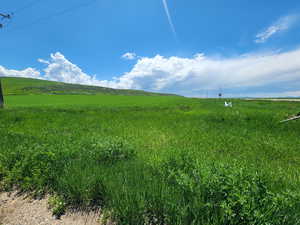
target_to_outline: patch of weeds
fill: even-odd
[[[191,111],[192,107],[188,105],[181,105],[177,107],[182,111],[186,112]]]
[[[76,207],[88,207],[100,206],[104,204],[105,190],[102,180],[102,175],[101,168],[88,159],[79,159],[69,163],[64,170],[60,177],[57,178],[57,186],[55,191],[64,197],[68,205],[72,205]]]
[[[66,209],[66,204],[64,200],[64,199],[57,195],[53,195],[55,196],[51,196],[48,201],[48,205],[49,209],[51,209],[53,215],[57,218],[59,218],[65,213]]]
[[[179,158],[167,161],[163,166],[164,176],[169,185],[170,189],[174,191],[174,198],[167,205],[172,207],[165,210],[173,213],[167,213],[168,220],[173,224],[198,224],[202,221],[211,224],[224,224],[237,225],[260,224],[288,224],[293,225],[299,222],[300,195],[294,192],[288,190],[279,192],[273,190],[274,184],[267,179],[264,175],[246,168],[240,166],[211,165],[192,164],[188,157],[179,157]]]
[[[51,146],[43,145],[39,145],[37,144],[31,147],[22,146],[21,150],[16,151],[15,154],[21,152],[22,159],[17,159],[11,169],[10,172],[6,178],[6,181],[11,184],[18,185],[16,186],[24,191],[34,191],[37,195],[42,195],[44,191],[52,185],[53,185],[56,174],[55,175],[55,171],[60,168],[57,166],[58,160],[55,153],[54,149],[51,148]]]
[[[99,162],[112,163],[123,160],[127,160],[133,158],[136,154],[134,148],[129,142],[122,138],[118,137],[113,137],[104,139],[102,138],[98,139],[94,138],[93,142],[90,147],[89,151],[90,155],[95,161]]]
[[[112,212],[109,210],[104,208],[101,213],[101,217],[99,219],[99,223],[105,225],[109,225],[113,223],[111,223],[112,219]]]

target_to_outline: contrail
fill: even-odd
[[[177,35],[174,24],[173,23],[169,10],[168,3],[167,5],[167,0],[162,0],[163,2],[164,7],[169,23],[172,31],[174,35],[176,40],[177,40]]]

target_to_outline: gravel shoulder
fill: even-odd
[[[92,212],[88,213],[84,212],[69,212],[64,215],[59,219],[54,218],[50,210],[49,210],[47,205],[48,199],[47,197],[43,199],[39,200],[33,199],[29,197],[23,195],[19,195],[15,192],[11,193],[0,193],[0,225],[101,225],[100,220],[100,212]]]

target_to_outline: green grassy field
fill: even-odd
[[[82,107],[80,106],[89,107],[123,107],[146,106],[158,106],[166,104],[176,104],[182,102],[189,101],[182,97],[170,96],[134,96],[110,95],[51,95],[19,95],[15,96],[7,96],[5,99],[5,104],[7,108],[24,107],[43,107],[47,106],[54,107]]]
[[[300,223],[300,125],[299,121],[282,124],[278,122],[292,114],[299,112],[300,102],[277,102],[232,100],[234,108],[224,108],[222,100],[205,100],[168,96],[155,97],[151,96],[86,96],[66,95],[60,96],[44,95],[40,96],[31,95],[27,96],[6,96],[7,108],[0,111],[0,187],[6,191],[14,188],[39,195],[49,193],[53,196],[50,201],[54,214],[59,215],[69,208],[74,207],[91,209],[101,207],[106,216],[119,224],[140,225],[138,224],[185,225],[197,224],[202,225],[260,224],[264,225],[285,224],[295,225]]]

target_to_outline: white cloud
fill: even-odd
[[[124,54],[120,57],[127,60],[133,60],[137,58],[137,57],[136,53],[133,53],[129,52]]]
[[[193,58],[188,58],[172,57],[168,58],[158,55],[152,58],[143,58],[139,60],[132,70],[115,80],[115,87],[122,88],[129,88],[159,91],[170,91],[184,94],[194,92],[201,90],[212,90],[221,87],[229,89],[252,87],[259,87],[267,85],[274,85],[283,82],[300,82],[300,65],[299,61],[300,55],[300,50],[297,50],[283,53],[249,54],[245,56],[225,59],[206,57],[202,54],[198,54]]]
[[[40,62],[47,64],[47,66],[44,70],[44,78],[48,80],[65,82],[70,83],[71,83],[94,84],[92,83],[96,80],[94,78],[86,74],[76,65],[72,63],[64,57],[65,56],[58,52],[54,54],[51,54],[51,58],[50,61],[43,60],[39,59],[39,63]]]
[[[67,59],[66,59],[64,55],[59,52],[58,52],[54,54],[51,54],[50,59],[49,61],[41,59],[38,60],[38,61],[47,65],[47,66],[44,70],[43,78],[48,80],[69,83],[89,85],[98,86],[102,86],[107,87],[114,86],[114,82],[112,81],[104,81],[98,80],[97,81],[96,76],[92,76],[85,73],[84,73],[80,67],[74,64]]]
[[[299,16],[297,15],[290,15],[282,17],[279,19],[274,23],[263,31],[257,34],[256,37],[255,42],[258,43],[262,43],[266,42],[269,38],[277,33],[279,33],[287,30],[293,26],[299,20]]]
[[[28,68],[23,70],[19,70],[7,69],[2,66],[0,66],[0,77],[18,77],[35,78],[40,78],[40,72],[33,68]]]
[[[280,97],[291,96],[300,96],[300,90],[296,90],[298,91],[291,91],[280,93],[279,97],[280,95]]]
[[[300,49],[295,50],[286,52],[277,52],[243,55],[238,57],[224,58],[217,58],[205,56],[204,54],[198,54],[191,58],[171,57],[165,57],[158,55],[154,57],[148,57],[140,58],[134,66],[131,71],[111,80],[102,80],[83,72],[79,67],[68,60],[60,53],[51,54],[50,61],[38,60],[46,65],[43,73],[31,68],[19,71],[6,69],[0,65],[0,76],[30,77],[64,82],[108,87],[124,89],[140,89],[149,91],[168,92],[180,94],[188,96],[198,96],[205,95],[205,92],[213,93],[221,88],[232,96],[254,96],[258,95],[265,96],[271,95],[282,96],[287,95],[294,96],[298,96],[300,83]]]
[[[300,97],[300,90],[296,91],[291,91],[283,92],[267,93],[269,94],[263,93],[256,93],[255,95],[258,97]]]
[[[42,59],[38,59],[38,62],[46,64],[50,64],[50,62],[46,60]]]

